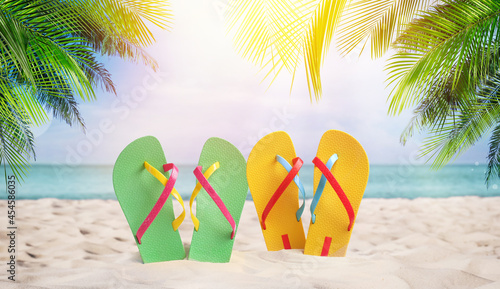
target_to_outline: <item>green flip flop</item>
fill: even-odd
[[[242,154],[234,145],[220,138],[211,138],[206,141],[201,153],[198,166],[194,172],[198,181],[190,200],[190,208],[197,196],[197,202],[196,217],[191,208],[191,216],[195,226],[188,259],[207,262],[224,263],[230,260],[236,232],[248,191],[248,185],[246,177],[246,161]]]
[[[177,230],[185,215],[184,211],[179,217],[175,219],[171,195],[180,201],[183,207],[182,199],[173,186],[177,177],[177,168],[172,164],[167,164],[161,145],[155,137],[147,136],[138,139],[129,144],[119,155],[113,168],[113,182],[115,193],[129,225],[144,263],[185,259],[185,251],[179,234]],[[168,174],[171,169],[172,175]]]

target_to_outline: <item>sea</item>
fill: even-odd
[[[440,198],[456,196],[500,196],[500,180],[493,182],[487,189],[484,180],[485,165],[449,165],[439,170],[432,170],[430,166],[406,164],[402,165],[371,165],[369,179],[364,196],[366,198],[403,198],[412,199],[422,197]],[[116,199],[113,188],[112,179],[113,166],[79,166],[43,165],[33,165],[29,175],[22,183],[19,179],[16,184],[16,199],[29,199],[52,198],[77,200],[82,199]],[[192,172],[196,165],[179,165],[179,176],[175,186],[184,199],[188,200],[195,185],[195,178]],[[304,165],[300,172],[300,178],[304,185],[306,192],[306,198],[311,198],[313,194],[313,165]],[[5,186],[0,185],[0,199],[7,199]],[[250,192],[246,198],[251,200]]]

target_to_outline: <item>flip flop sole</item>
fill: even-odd
[[[368,180],[369,170],[369,165],[367,156],[363,148],[359,142],[347,133],[336,130],[329,130],[322,136],[317,153],[317,157],[325,163],[334,154],[338,154],[338,159],[333,166],[331,172],[345,193],[351,204],[355,215],[357,214],[364,192]],[[328,182],[325,187],[315,211],[316,217],[315,223],[310,223],[304,254],[312,255],[345,256],[352,231],[348,231],[349,219],[343,204],[330,184]],[[322,175],[321,171],[316,167],[314,171],[314,188],[316,189]]]
[[[288,173],[286,169],[276,160],[276,155],[282,156],[285,160],[291,164],[296,155],[292,141],[289,135],[281,130],[267,135],[257,142],[250,154],[247,165],[247,177],[250,190],[260,222],[262,221],[262,214],[267,204]],[[288,246],[292,249],[304,249],[305,237],[302,222],[296,220],[296,213],[299,208],[299,196],[297,186],[292,182],[286,189],[269,214],[266,220],[266,229],[262,230],[268,251],[275,251],[285,249],[285,242],[289,242]]]
[[[248,191],[248,186],[246,178],[246,160],[238,149],[233,145],[227,141],[215,137],[207,140],[202,150],[198,165],[201,166],[203,171],[218,161],[220,166],[208,179],[208,181],[222,201],[235,221],[237,231],[238,224],[240,219]],[[198,231],[194,230],[188,259],[206,262],[222,263],[229,262],[230,260],[235,237],[231,239],[232,228],[216,204],[204,189],[202,188],[196,199],[196,215],[200,223]]]
[[[138,139],[129,144],[119,155],[113,170],[113,184],[115,193],[129,225],[144,263],[185,259],[185,251],[178,231],[173,231],[172,222],[175,218],[173,208],[172,198],[167,199],[163,207],[145,233],[139,245],[135,236],[136,232],[151,210],[164,189],[163,185],[144,168],[144,162],[146,161],[161,172],[166,161],[161,145],[155,137],[147,136]],[[168,173],[164,174],[168,178]]]

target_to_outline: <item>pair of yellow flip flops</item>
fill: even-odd
[[[322,136],[316,156],[313,161],[315,166],[314,173],[314,195],[311,205],[311,220],[306,240],[302,223],[301,216],[304,209],[304,203],[300,204],[299,199],[299,193],[305,194],[303,187],[298,177],[298,173],[303,162],[296,154],[291,138],[286,132],[280,131],[272,133],[262,138],[253,148],[247,162],[247,177],[249,188],[253,198],[268,251],[274,251],[284,249],[304,249],[304,254],[322,256],[345,256],[357,212],[368,180],[369,168],[368,159],[364,150],[357,140],[345,132],[334,130],[329,130]]]

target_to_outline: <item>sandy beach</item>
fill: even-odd
[[[17,215],[18,235],[16,240],[18,264],[15,283],[7,280],[6,269],[0,269],[0,288],[141,288],[150,287],[161,288],[397,288],[500,288],[500,198],[456,197],[444,199],[363,199],[346,257],[342,258],[315,257],[303,255],[301,250],[270,252],[266,250],[253,203],[246,201],[230,264],[214,264],[183,260],[149,264],[142,263],[131,233],[117,201],[91,200],[61,200],[55,199],[23,200],[17,202]],[[189,248],[193,227],[188,216],[180,229],[185,248]],[[0,253],[2,264],[7,257],[6,238],[6,218],[2,218]],[[306,209],[303,219],[306,231],[310,218]],[[0,212],[6,212],[6,201],[0,201]]]

